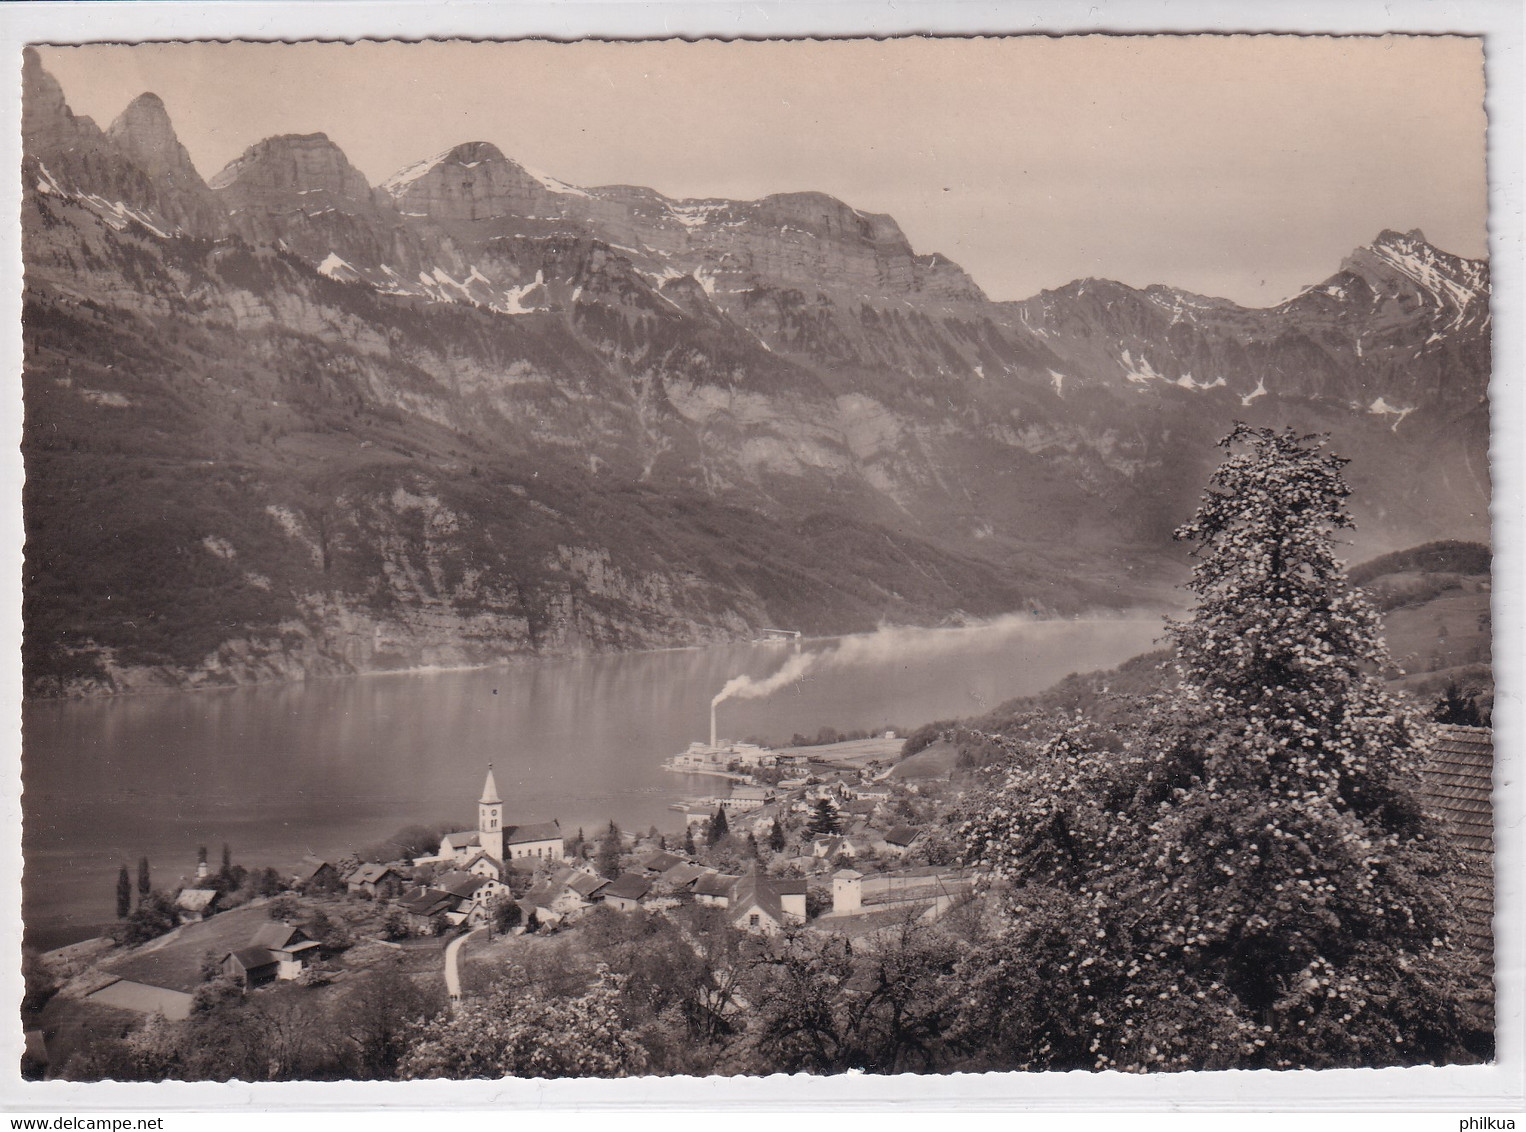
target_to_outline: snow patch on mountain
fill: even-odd
[[[1267,394],[1267,390],[1264,382],[1264,378],[1258,377],[1256,388],[1251,392],[1241,397],[1241,406],[1248,406],[1258,398]]]
[[[1136,364],[1130,351],[1126,349],[1120,354],[1120,359],[1125,371],[1125,377],[1130,383],[1145,384],[1151,381],[1165,381],[1169,380],[1162,374],[1156,371],[1148,359],[1141,357]]]
[[[330,252],[317,268],[319,273],[333,279],[345,282],[352,282],[360,279],[360,274],[353,266],[333,252]]]
[[[570,185],[531,167],[521,164],[520,168],[529,176],[551,192],[563,195],[592,199],[591,194],[580,188]]]
[[[388,192],[395,195],[408,185],[425,176],[445,161],[456,147],[451,147],[434,155],[406,167],[383,182],[381,187]]]
[[[1389,405],[1383,397],[1379,396],[1368,406],[1367,411],[1373,415],[1384,416],[1394,416],[1395,418],[1391,427],[1391,432],[1397,432],[1398,427],[1408,415],[1414,411],[1414,407],[1400,407]]]

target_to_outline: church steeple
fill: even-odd
[[[491,762],[487,770],[482,796],[479,800],[479,804],[486,805],[497,805],[501,804],[495,780]]]
[[[481,797],[478,804],[479,810],[478,834],[482,850],[497,860],[503,861],[503,847],[502,802],[499,796],[491,764],[489,764]]]

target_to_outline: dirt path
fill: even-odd
[[[458,964],[458,954],[461,947],[466,941],[483,930],[479,928],[458,937],[447,945],[444,958],[444,972],[449,1001],[453,1010],[461,995]]]

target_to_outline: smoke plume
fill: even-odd
[[[765,679],[757,680],[745,675],[733,677],[712,700],[713,707],[728,699],[735,698],[744,699],[759,698],[769,695],[803,676],[818,661],[820,654],[801,652],[790,657],[780,669]]]

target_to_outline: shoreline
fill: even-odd
[[[1132,607],[1121,610],[1094,609],[1072,615],[1039,618],[1017,611],[955,625],[924,625],[889,623],[851,633],[803,636],[794,642],[760,641],[752,637],[687,644],[641,648],[510,655],[478,664],[437,665],[310,674],[301,678],[237,681],[231,683],[156,687],[55,695],[22,694],[21,705],[85,702],[194,693],[223,693],[255,688],[295,687],[313,683],[383,677],[402,677],[509,669],[545,661],[578,660],[697,651],[722,647],[774,648],[777,644],[800,646],[825,641],[861,640],[882,633],[953,633],[1001,630],[1019,624],[1035,627],[1047,625],[1072,625],[1082,622],[1108,623],[1156,620],[1181,613],[1181,609]]]

